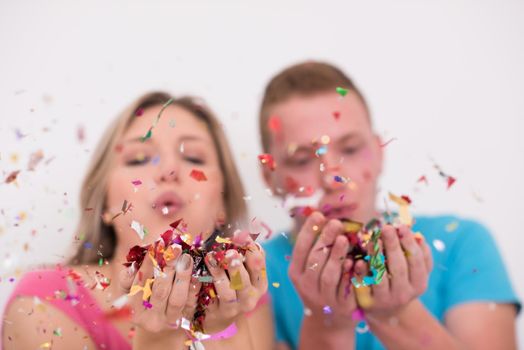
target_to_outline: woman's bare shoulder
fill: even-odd
[[[2,340],[4,349],[28,349],[51,348],[55,350],[77,348],[90,349],[96,349],[95,345],[89,336],[86,330],[77,324],[63,312],[49,303],[38,298],[30,297],[19,297],[12,301],[6,309],[3,319]]]

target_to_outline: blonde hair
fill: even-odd
[[[244,190],[229,147],[224,131],[216,118],[209,108],[204,105],[201,100],[186,96],[177,98],[163,92],[152,92],[141,96],[121,113],[105,132],[95,151],[82,185],[80,199],[81,216],[77,228],[77,232],[80,236],[80,245],[70,260],[70,264],[81,264],[96,263],[101,256],[109,260],[113,257],[117,241],[117,237],[112,226],[105,224],[102,218],[105,206],[108,175],[114,160],[114,154],[119,146],[118,142],[128,128],[138,111],[161,105],[172,99],[170,104],[183,108],[205,123],[215,145],[224,179],[223,198],[227,223],[244,223],[247,213],[247,209],[244,199]]]
[[[331,91],[335,92],[336,87],[340,87],[354,91],[369,112],[366,101],[360,90],[346,74],[338,68],[328,63],[312,61],[307,61],[290,66],[279,73],[270,80],[265,89],[259,114],[259,129],[261,137],[262,147],[265,152],[269,152],[269,147],[271,139],[268,124],[271,107],[288,100],[293,97],[298,96],[306,97]]]

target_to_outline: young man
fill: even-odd
[[[371,286],[372,302],[364,311],[366,327],[358,326],[356,289],[346,289],[351,275],[363,276],[368,268],[362,259],[355,263],[346,256],[349,247],[339,217],[365,223],[378,216],[375,206],[378,179],[382,170],[383,152],[380,138],[373,131],[371,118],[364,98],[358,89],[344,73],[332,65],[316,62],[305,62],[288,68],[276,75],[267,85],[260,112],[260,130],[264,152],[272,155],[277,167],[263,166],[264,179],[275,194],[283,197],[287,195],[306,196],[321,190],[323,194],[317,207],[322,213],[298,213],[294,217],[294,227],[287,238],[279,236],[266,243],[267,266],[278,340],[292,348],[309,349],[413,349],[516,348],[515,320],[520,304],[512,288],[499,253],[488,231],[478,223],[453,217],[416,217],[413,225],[383,226],[380,244],[386,257],[387,272],[381,283]],[[413,232],[421,231],[427,242],[440,241],[440,249],[432,251],[428,244],[415,240]],[[456,229],[451,235],[445,229],[450,222],[455,222]]]

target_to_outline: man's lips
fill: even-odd
[[[177,194],[173,191],[165,191],[156,198],[153,203],[152,207],[155,211],[164,216],[168,215],[172,215],[172,214],[177,212],[184,206],[183,202]]]
[[[330,219],[351,218],[358,207],[358,203],[351,203],[342,206],[338,205],[339,206],[330,206],[329,204],[325,204],[321,207],[321,211],[326,217]]]

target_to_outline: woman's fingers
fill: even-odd
[[[186,306],[189,293],[191,276],[193,264],[193,261],[190,255],[184,253],[178,257],[175,267],[175,275],[173,285],[169,296],[166,314],[168,324],[176,324],[177,320],[182,316],[182,309]]]
[[[128,267],[124,269],[122,269],[119,273],[119,279],[118,277],[119,282],[118,285],[120,293],[124,294],[128,294],[129,293],[138,270],[137,270],[135,262],[131,262],[133,263]]]
[[[248,249],[245,255],[245,262],[244,264],[249,274],[251,283],[254,288],[256,288],[260,295],[266,293],[268,286],[268,282],[266,274],[266,270],[265,257],[264,252],[261,246],[258,243],[254,242],[248,246]]]
[[[178,245],[173,245],[173,256],[167,262],[163,272],[162,271],[158,272],[153,285],[150,301],[151,305],[152,305],[151,310],[163,319],[166,311],[168,300],[173,284],[175,273],[175,267],[178,256],[181,254],[181,247]]]
[[[220,267],[217,261],[214,256],[214,252],[209,252],[206,256],[205,262],[213,278],[215,289],[217,293],[217,298],[218,303],[228,305],[233,305],[236,301],[237,296],[235,290],[230,288],[230,281],[225,270]]]
[[[236,291],[238,301],[242,311],[247,312],[253,310],[255,307],[259,297],[258,291],[252,286],[250,276],[243,263],[243,257],[235,250],[228,250],[226,253],[226,257],[228,262],[227,269],[230,279],[230,288]]]

